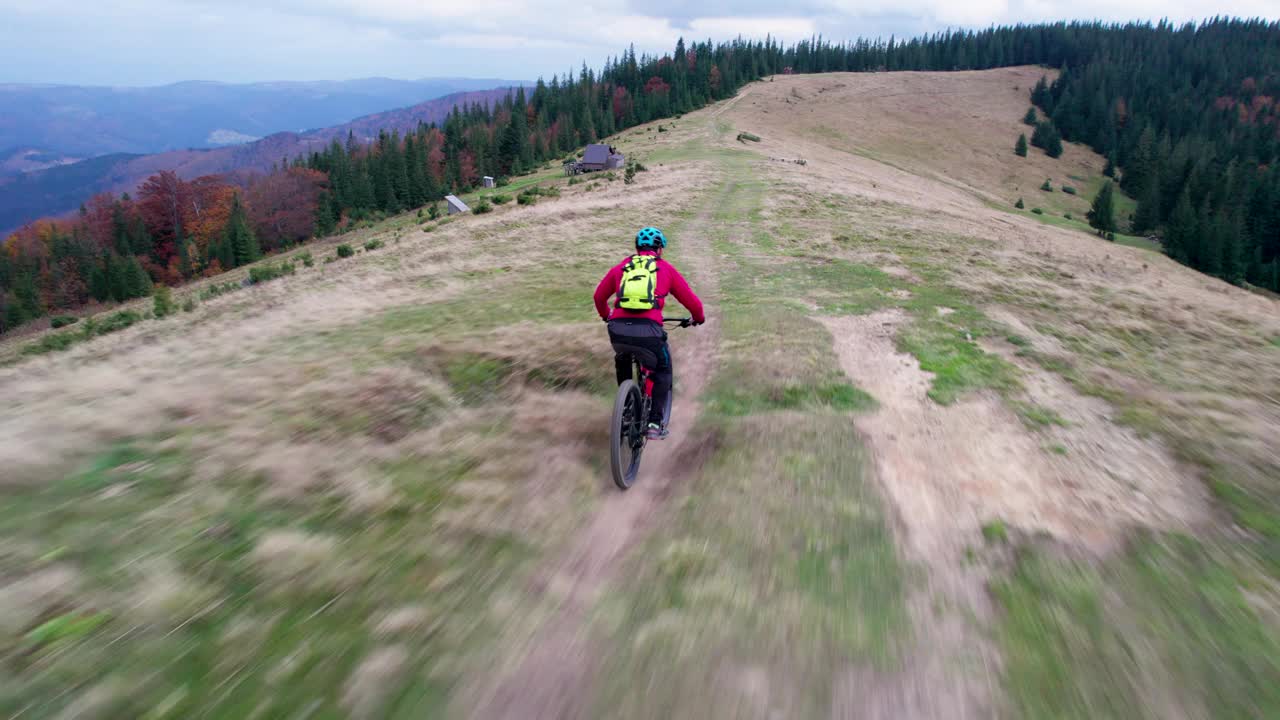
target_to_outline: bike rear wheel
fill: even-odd
[[[614,482],[622,490],[627,490],[633,485],[637,475],[645,442],[644,401],[639,386],[632,380],[626,380],[618,388],[612,420],[611,443],[611,466]]]

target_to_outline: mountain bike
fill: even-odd
[[[644,448],[647,440],[646,431],[652,405],[653,379],[653,369],[657,364],[657,357],[647,349],[616,344],[616,349],[630,354],[633,368],[632,377],[619,385],[612,417],[611,444],[611,466],[614,482],[624,492],[633,485],[637,477]],[[663,323],[676,323],[682,328],[692,326],[692,318],[664,318]],[[668,424],[674,390],[667,397],[667,402],[663,412],[663,428]]]

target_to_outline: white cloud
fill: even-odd
[[[762,38],[769,36],[787,42],[793,42],[819,34],[817,23],[811,18],[791,17],[709,17],[692,19],[689,24],[693,37],[701,40],[709,37],[714,40],[730,39],[740,36],[747,38]]]
[[[787,43],[819,34],[832,41],[896,34],[901,37],[947,28],[1062,19],[1100,19],[1111,21],[1167,17],[1177,22],[1220,15],[1279,17],[1280,1],[1271,0],[1091,0],[792,0],[781,6],[774,0],[587,0],[172,0],[114,0],[97,4],[78,0],[0,0],[0,81],[151,83],[193,78],[235,80],[344,78],[376,75],[407,77],[458,75],[530,79],[588,65],[594,67],[633,44],[640,53],[669,52],[678,36],[691,40],[773,36]]]

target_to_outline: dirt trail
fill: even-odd
[[[877,472],[903,529],[905,553],[927,570],[926,584],[915,589],[908,601],[919,649],[908,653],[903,669],[887,675],[857,667],[836,682],[833,717],[959,718],[992,716],[999,669],[999,656],[981,630],[991,616],[983,549],[975,562],[966,561],[966,550],[982,546],[982,524],[998,520],[1018,530],[1047,533],[1064,542],[1096,551],[1106,550],[1132,525],[1190,528],[1205,518],[1207,501],[1164,449],[1110,424],[1102,412],[1059,382],[1050,394],[1043,389],[1044,378],[1031,377],[1030,397],[1068,415],[1072,426],[1058,432],[1079,457],[1056,457],[1045,449],[1046,439],[1028,431],[998,397],[985,393],[969,395],[950,406],[939,406],[926,396],[933,377],[912,358],[895,350],[894,339],[906,317],[898,310],[859,316],[826,319],[846,374],[880,401],[880,409],[856,421],[874,453]]]
[[[588,524],[564,554],[552,560],[543,587],[556,604],[550,618],[520,647],[509,648],[510,656],[520,660],[509,672],[497,674],[491,686],[461,693],[467,700],[463,711],[468,717],[528,720],[542,718],[562,720],[589,717],[592,674],[599,662],[589,637],[590,611],[626,550],[641,540],[660,516],[678,481],[690,471],[682,460],[697,452],[698,436],[689,434],[701,409],[698,399],[714,372],[719,333],[715,304],[716,280],[711,268],[710,240],[700,230],[706,227],[717,204],[714,197],[681,235],[678,263],[704,301],[708,322],[699,328],[671,333],[676,370],[676,396],[672,412],[672,437],[667,441],[648,444],[637,484],[622,494],[606,479],[600,481],[604,498]]]

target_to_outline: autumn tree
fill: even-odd
[[[184,231],[185,219],[190,207],[191,187],[173,172],[165,170],[148,178],[139,189],[139,206],[149,232],[154,241],[152,257],[161,266],[166,266],[178,251],[178,243],[186,237]]]
[[[326,185],[326,176],[321,172],[301,167],[292,167],[285,171],[254,178],[246,191],[245,203],[252,228],[263,250],[270,252],[299,243],[308,238],[316,231],[321,197]]]

